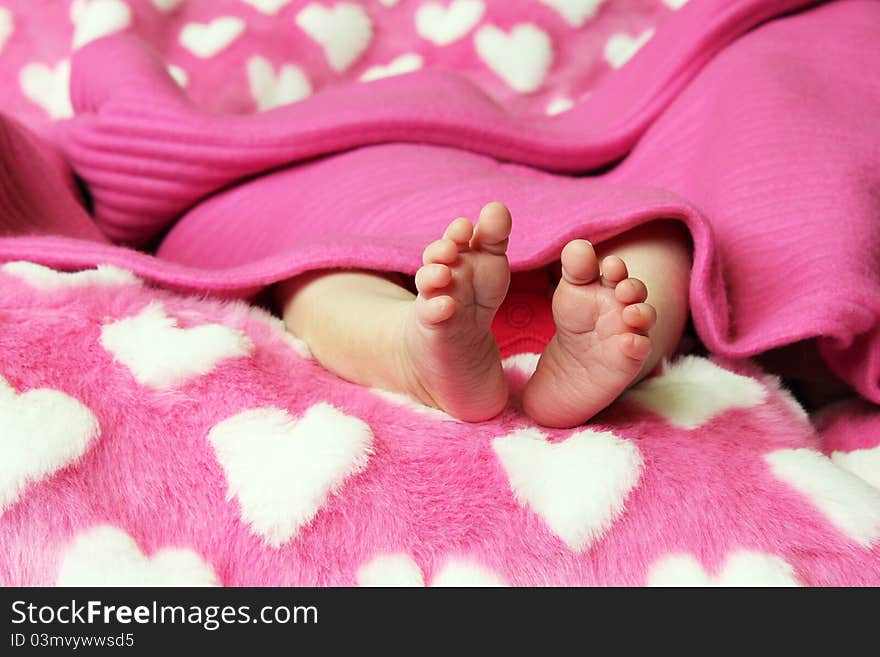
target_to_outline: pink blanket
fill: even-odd
[[[348,265],[413,272],[421,248],[451,216],[472,215],[486,198],[504,199],[516,218],[510,259],[515,270],[535,267],[556,258],[564,241],[576,235],[598,241],[636,224],[660,217],[679,218],[691,229],[696,249],[691,298],[696,329],[710,350],[730,356],[747,355],[814,336],[831,367],[869,399],[880,402],[880,243],[876,231],[879,131],[872,117],[880,105],[877,75],[880,6],[867,0],[844,0],[797,12],[810,3],[796,0],[696,0],[669,16],[633,60],[566,112],[551,117],[498,103],[459,74],[430,69],[374,82],[336,86],[294,104],[250,117],[216,115],[192,106],[158,60],[124,35],[96,41],[75,52],[70,90],[77,117],[58,126],[58,138],[67,157],[92,192],[97,223],[109,238],[143,246],[168,231],[153,259],[115,247],[40,237],[2,238],[0,255],[70,267],[110,261],[179,289],[248,294],[260,286],[310,268]],[[47,229],[30,213],[5,220],[7,234],[46,232],[82,237],[86,215],[57,217]],[[589,179],[555,176],[521,164],[573,172],[616,164]],[[284,9],[292,22],[306,22],[299,3]],[[500,9],[497,21],[507,29],[512,18]],[[370,17],[390,10],[372,7]]]
[[[414,272],[422,249],[451,217],[474,214],[486,199],[502,199],[515,215],[510,261],[517,271],[547,264],[573,236],[599,241],[653,218],[677,218],[689,228],[695,248],[691,302],[696,330],[712,352],[733,359],[814,337],[829,365],[867,399],[880,403],[880,241],[877,234],[880,131],[871,117],[880,112],[880,4],[868,1],[698,0],[615,14],[613,2],[451,3],[379,2],[125,3],[120,0],[81,0],[72,7],[74,45],[69,104],[45,90],[65,75],[65,65],[32,67],[19,31],[24,5],[0,20],[0,52],[18,59],[21,92],[65,120],[46,127],[21,96],[6,105],[59,149],[9,121],[1,123],[0,261],[29,261],[63,269],[117,265],[71,279],[29,263],[11,262],[2,271],[0,415],[7,412],[12,457],[46,402],[80,422],[35,462],[18,462],[0,482],[0,548],[6,556],[3,582],[114,582],[88,554],[123,554],[136,580],[231,584],[440,582],[551,583],[880,583],[880,497],[875,488],[876,440],[857,436],[880,421],[875,410],[844,407],[827,416],[828,440],[816,434],[776,384],[742,363],[682,360],[580,432],[542,432],[523,419],[515,400],[500,419],[470,428],[340,382],[294,353],[278,357],[281,340],[245,309],[183,299],[144,288],[126,271],[179,291],[247,297],[269,283],[318,266],[352,266]],[[212,336],[207,354],[195,349],[178,326]],[[314,440],[328,430],[341,441],[329,461]],[[164,60],[127,34],[87,40],[130,28],[151,41]],[[68,163],[85,184],[93,216],[84,211]],[[308,36],[291,47],[275,21]],[[263,436],[250,453],[237,445],[246,434]],[[298,462],[319,466],[274,472],[271,464]],[[32,367],[55,359],[67,353],[62,371]],[[528,359],[508,362],[514,379],[530,366]],[[416,68],[425,70],[364,83],[355,82]],[[60,525],[46,513],[54,505],[63,509]],[[508,56],[522,48],[531,54],[525,63]],[[262,489],[254,468],[274,482]]]

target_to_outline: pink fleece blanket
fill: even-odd
[[[815,336],[828,363],[866,398],[880,402],[880,241],[876,232],[879,130],[869,117],[879,109],[880,6],[872,2],[737,1],[645,2],[635,11],[616,10],[614,2],[190,2],[76,1],[63,26],[74,40],[69,106],[54,85],[67,83],[63,52],[38,61],[27,23],[48,18],[24,4],[0,15],[0,50],[23,95],[6,98],[7,106],[63,152],[9,121],[3,121],[3,175],[0,179],[1,288],[0,415],[5,423],[0,503],[0,578],[6,583],[441,584],[445,583],[570,584],[855,584],[880,582],[880,494],[877,490],[877,413],[870,407],[829,410],[818,434],[778,384],[740,361],[686,359],[671,365],[581,430],[556,433],[532,426],[516,402],[497,420],[473,426],[334,379],[253,309],[159,293],[127,272],[174,289],[246,297],[267,284],[313,267],[354,266],[413,272],[421,249],[452,216],[472,215],[487,198],[504,199],[516,217],[510,261],[519,271],[547,264],[573,236],[599,241],[652,218],[677,218],[690,229],[695,249],[691,301],[697,333],[714,353],[732,359]],[[535,360],[524,355],[507,361],[515,384]],[[32,99],[56,117],[77,116],[48,127],[39,122]],[[68,163],[85,184],[93,218],[83,209]],[[147,38],[160,56],[126,34],[89,40],[126,29]],[[69,276],[33,263],[69,270],[115,264]]]

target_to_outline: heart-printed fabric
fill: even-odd
[[[207,435],[227,479],[229,500],[236,499],[240,505],[242,519],[271,546],[278,547],[291,539],[316,516],[331,495],[339,493],[346,480],[366,468],[372,449],[373,436],[370,427],[360,419],[347,415],[325,402],[310,407],[300,418],[293,418],[287,411],[277,408],[259,408],[241,412],[215,425]]]
[[[242,33],[245,29],[246,25],[242,19],[232,16],[226,16],[217,18],[206,24],[196,23],[187,23],[180,32],[179,40],[182,46],[198,57],[204,59],[213,57],[231,45]]]
[[[91,443],[97,439],[100,433],[99,423],[92,411],[78,400],[61,391],[48,388],[41,388],[18,392],[4,378],[0,376],[0,472],[0,516],[22,496],[28,487],[49,478],[57,472],[76,463],[87,451]]]
[[[330,8],[314,3],[307,5],[296,15],[296,23],[306,34],[323,48],[327,60],[332,69],[337,72],[343,72],[358,60],[368,47],[372,39],[372,22],[369,16],[361,6],[352,3],[342,2]]]
[[[642,469],[642,459],[638,449],[632,442],[621,439],[609,432],[582,430],[557,443],[548,442],[546,434],[536,429],[524,429],[493,440],[493,447],[508,477],[511,489],[519,502],[539,515],[551,530],[575,552],[582,552],[603,535],[623,512],[627,498],[639,482]]]
[[[176,319],[166,314],[161,302],[149,303],[138,315],[108,322],[102,328],[100,341],[102,346],[127,368],[140,384],[157,389],[170,388],[183,383],[193,377],[206,375],[227,359],[249,356],[253,349],[253,342],[240,331],[216,324],[205,324],[188,328],[180,328]]]
[[[128,533],[112,525],[99,525],[78,534],[65,551],[56,581],[56,586],[91,587],[210,587],[219,586],[220,582],[213,568],[194,550],[183,547],[165,547],[147,556]]]

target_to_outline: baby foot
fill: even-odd
[[[458,218],[450,224],[441,239],[429,245],[423,253],[424,266],[417,272],[415,279],[418,295],[404,320],[403,339],[407,388],[417,398],[466,421],[483,421],[496,415],[506,406],[508,391],[497,344],[490,330],[495,313],[506,295],[510,279],[506,250],[511,227],[511,218],[506,206],[496,202],[483,207],[475,229],[467,218]]]
[[[647,290],[641,281],[629,277],[625,263],[616,256],[605,257],[600,268],[592,245],[584,240],[574,240],[566,245],[561,255],[562,277],[554,294],[552,306],[557,330],[555,336],[544,350],[535,373],[524,391],[523,403],[525,411],[539,424],[564,428],[580,425],[611,403],[636,378],[652,349],[652,342],[646,334],[656,321],[656,310],[646,302]]]

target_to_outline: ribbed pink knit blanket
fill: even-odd
[[[417,3],[254,2],[222,9],[157,2],[180,18],[176,69],[132,35],[115,34],[80,47],[71,58],[70,101],[40,95],[60,122],[48,127],[23,116],[42,137],[5,118],[0,125],[0,261],[27,261],[65,270],[113,265],[171,290],[247,298],[267,285],[312,268],[352,266],[414,273],[422,247],[454,216],[472,216],[489,198],[505,201],[516,218],[509,259],[515,271],[546,265],[575,236],[598,242],[646,221],[671,218],[684,222],[695,244],[690,300],[696,331],[713,354],[735,359],[814,337],[830,367],[870,402],[880,403],[880,80],[880,4],[869,0],[697,0],[652,14],[657,27],[605,25],[602,71],[581,62],[597,55],[577,35],[611,11],[600,2],[540,2],[532,9],[483,2]],[[874,477],[878,414],[868,405],[829,414],[821,440],[771,379],[732,361],[684,361],[582,432],[548,432],[524,426],[515,404],[496,422],[469,428],[413,410],[389,420],[387,404],[292,357],[273,365],[265,355],[278,338],[244,310],[151,294],[126,272],[104,269],[73,281],[25,262],[3,269],[4,352],[0,375],[0,412],[32,403],[41,386],[23,364],[33,329],[45,340],[58,333],[64,306],[78,329],[59,337],[71,359],[67,382],[51,384],[80,422],[78,442],[56,466],[81,465],[47,490],[50,466],[18,463],[15,477],[0,481],[0,545],[11,565],[0,572],[5,583],[100,582],[88,554],[117,548],[140,569],[154,549],[186,543],[201,556],[176,554],[193,582],[326,584],[449,581],[496,583],[879,583],[880,502]],[[124,346],[160,330],[210,328],[222,348],[191,372],[164,368]],[[220,113],[223,71],[209,60],[252,29],[271,40],[247,64],[250,94],[259,114]],[[72,10],[75,43],[137,24],[150,33],[149,3],[80,0]],[[98,478],[97,491],[124,490],[159,506],[170,497],[167,528],[142,509],[70,495],[63,503],[70,523],[44,523],[46,510],[85,473]],[[271,463],[322,452],[284,447],[284,440],[307,445],[328,428],[342,442],[323,476],[297,469],[303,488],[285,488],[290,472],[274,472]],[[271,15],[308,35],[322,63],[285,64],[276,26],[256,14]],[[405,24],[431,46],[401,61],[378,36]],[[120,399],[141,399],[118,418],[86,383],[100,377]],[[243,383],[285,365],[319,383]],[[66,71],[63,66],[19,74],[24,95]],[[240,437],[257,433],[268,441],[257,464],[235,446]],[[313,495],[284,507],[251,474],[262,467],[284,496]],[[587,492],[567,478],[566,461],[596,476]],[[13,20],[6,32],[0,12],[0,49],[17,47]],[[562,483],[548,493],[534,481],[543,467]],[[675,407],[682,395],[712,398],[707,408]],[[185,480],[202,471],[191,505],[182,501]],[[116,427],[115,442],[90,452],[108,423]],[[230,417],[221,382],[245,404]],[[220,549],[215,538],[232,522],[230,549]],[[91,212],[86,212],[70,169],[80,178]],[[241,571],[244,553],[260,566],[252,573]],[[144,451],[119,436],[145,436]],[[45,531],[50,549],[33,557]],[[738,519],[742,499],[748,500],[748,520]],[[334,552],[326,567],[309,560]],[[181,452],[155,436],[173,436]],[[14,415],[20,435],[31,425]],[[236,358],[257,359],[248,371]],[[102,21],[88,14],[103,3]]]

